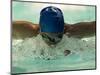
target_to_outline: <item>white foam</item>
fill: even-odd
[[[60,57],[63,57],[64,55],[64,50],[69,50],[72,52],[70,53],[79,54],[81,57],[81,54],[85,55],[84,54],[83,52],[87,52],[89,49],[89,48],[93,50],[96,48],[93,48],[87,47],[85,46],[89,44],[87,42],[89,41],[85,41],[85,42],[82,40],[81,39],[69,38],[65,35],[63,37],[62,41],[55,46],[53,47],[49,47],[43,40],[41,36],[42,35],[38,35],[37,37],[28,38],[22,41],[22,39],[19,43],[18,41],[14,40],[13,41],[14,45],[13,43],[12,50],[13,54],[12,54],[14,59],[12,60],[20,60],[18,59],[24,60],[24,58],[28,57],[33,59],[33,60],[38,58],[39,59],[48,59],[48,58],[52,59],[56,59]],[[95,41],[91,42],[94,43],[95,43]],[[17,44],[15,43],[17,42]]]

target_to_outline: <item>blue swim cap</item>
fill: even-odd
[[[41,10],[40,15],[40,24],[39,22],[40,26],[40,31],[43,32],[63,32],[64,30],[64,20],[62,11],[58,8],[53,6],[48,6],[50,7],[47,7]]]

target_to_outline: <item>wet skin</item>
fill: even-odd
[[[34,24],[30,22],[26,21],[13,21],[12,24],[12,34],[13,38],[18,39],[22,38],[21,39],[32,37],[38,35],[39,33],[43,36],[42,37],[46,38],[47,36],[48,40],[47,38],[47,43],[49,41],[50,44],[57,44],[62,39],[63,35],[63,33],[59,34],[57,32],[57,35],[53,33],[54,34],[48,33],[49,34],[45,33],[40,33],[40,28],[38,24]],[[96,21],[91,21],[93,22],[83,22],[72,24],[66,24],[65,22],[64,30],[64,34],[65,34],[69,37],[81,38],[90,36],[95,34],[96,32]]]
[[[64,31],[65,34],[70,37],[78,38],[89,37],[95,35],[96,31],[96,21],[91,21],[93,22],[82,22],[74,24],[65,24]]]
[[[13,21],[12,24],[12,37],[15,39],[23,39],[31,37],[38,35],[39,31],[39,25],[38,24],[34,24],[30,22],[26,21]]]

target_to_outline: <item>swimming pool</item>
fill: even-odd
[[[90,37],[78,38],[71,37],[69,38],[68,36],[64,35],[62,41],[59,43],[54,47],[50,47],[46,44],[45,43],[42,39],[42,38],[39,33],[39,35],[31,37],[32,38],[21,39],[17,39],[17,40],[12,37],[12,73],[21,73],[38,72],[56,71],[71,70],[89,69],[95,69],[96,64],[95,59],[96,61],[95,56],[96,52],[95,47],[95,35]],[[44,6],[49,6],[51,5],[56,6],[62,9],[64,16],[65,23],[73,24],[73,23],[89,21],[94,21],[95,19],[95,7],[93,6],[87,6],[69,5],[49,4],[37,3],[36,3],[18,2],[13,2],[12,11],[13,22],[15,20],[23,20],[32,22],[38,24],[39,22],[39,14],[42,8],[46,7]],[[67,56],[65,53],[65,50],[69,50],[70,52]]]

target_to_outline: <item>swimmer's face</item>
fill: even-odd
[[[62,40],[63,34],[64,33],[43,33],[42,31],[41,35],[44,41],[49,45],[54,45],[58,43]]]
[[[54,45],[60,42],[63,36],[64,24],[64,19],[62,11],[58,8],[53,6],[50,6],[43,8],[40,13],[40,23],[39,21],[41,35],[44,41],[49,45]]]

